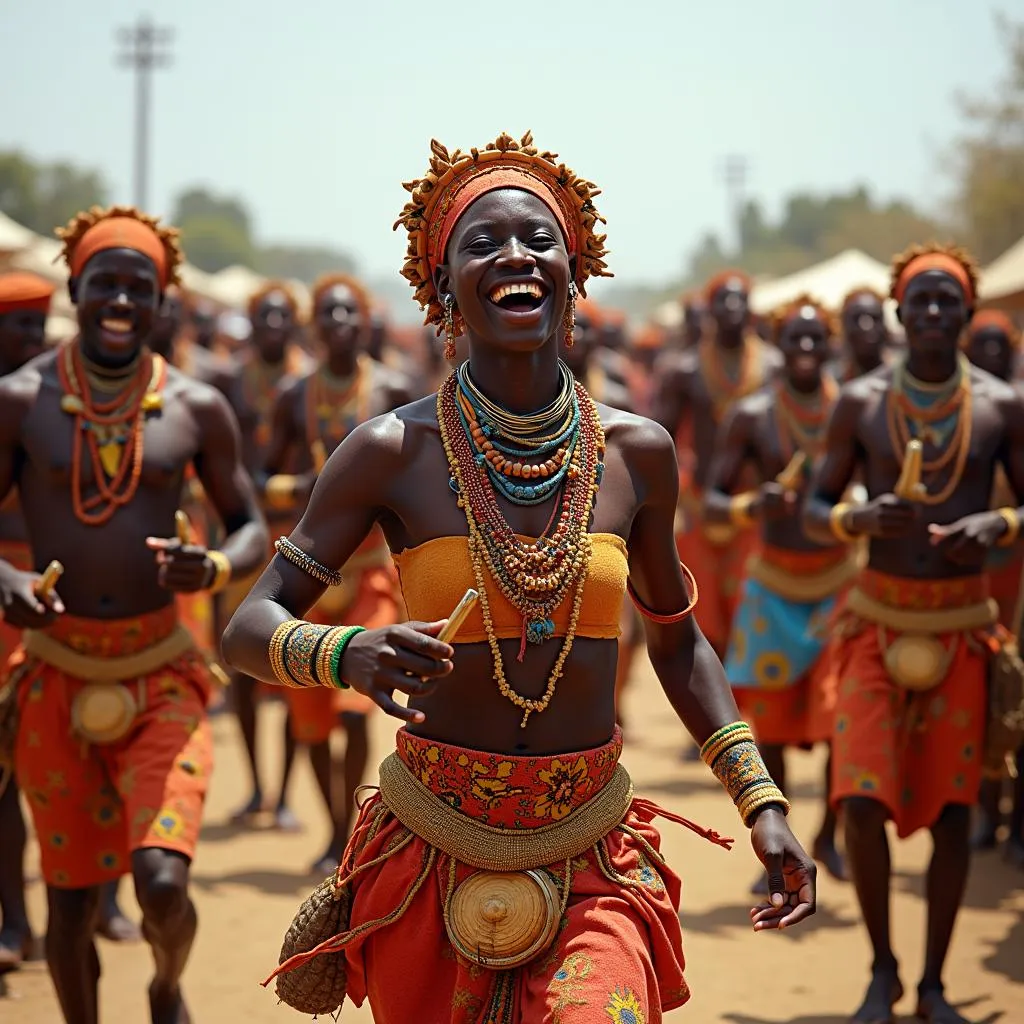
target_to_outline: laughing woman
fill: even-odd
[[[672,816],[637,798],[619,759],[622,738],[614,722],[615,649],[622,595],[627,588],[645,618],[649,654],[666,696],[734,800],[771,880],[771,899],[750,911],[755,930],[793,926],[814,911],[814,867],[788,829],[786,802],[765,771],[715,656],[689,614],[692,603],[673,537],[678,475],[672,438],[650,421],[593,403],[558,358],[559,340],[571,337],[575,299],[591,276],[606,275],[594,187],[531,143],[504,135],[484,149],[450,153],[435,141],[427,176],[405,186],[412,195],[399,221],[410,233],[405,275],[428,319],[451,339],[465,333],[470,358],[433,396],[358,426],[330,457],[302,519],[233,619],[222,641],[227,658],[241,671],[289,686],[352,686],[402,722],[395,752],[381,766],[381,792],[365,803],[331,892],[344,912],[337,935],[279,968],[278,993],[299,1009],[328,1013],[347,995],[358,1005],[368,998],[377,1022],[542,1022],[654,1021],[688,999],[678,919],[680,881],[662,860],[654,818]],[[311,625],[300,620],[376,523],[382,527],[394,556],[412,623],[364,632]],[[450,645],[437,638],[447,615],[471,586],[481,599]]]

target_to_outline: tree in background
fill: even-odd
[[[13,220],[38,234],[50,236],[57,226],[62,226],[78,212],[95,204],[105,204],[108,200],[108,188],[100,172],[77,167],[66,161],[46,162],[34,160],[17,151],[2,151],[0,155],[0,209]]]
[[[201,187],[192,187],[180,193],[175,203],[171,222],[181,230],[181,241],[188,260],[204,271],[214,273],[236,264],[254,267],[256,250],[252,237],[250,216],[244,203],[237,198],[219,196]]]
[[[254,269],[269,277],[296,279],[311,285],[320,275],[335,272],[354,273],[356,268],[353,259],[346,253],[328,246],[275,244],[260,248]]]
[[[1024,236],[1024,22],[1015,23],[1003,16],[996,16],[996,31],[1005,42],[1010,71],[991,97],[958,97],[958,104],[967,127],[953,149],[956,184],[956,206],[967,240],[982,263],[989,263]]]

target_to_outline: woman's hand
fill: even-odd
[[[816,866],[812,858],[808,856],[790,831],[786,817],[780,808],[768,806],[758,814],[751,831],[751,841],[755,853],[764,866],[769,878],[769,901],[752,908],[750,915],[755,931],[789,928],[814,914],[816,909]]]
[[[361,632],[350,641],[344,652],[340,667],[340,675],[352,688],[368,697],[386,713],[407,722],[422,723],[426,718],[422,712],[398,704],[391,695],[397,690],[411,697],[423,696],[434,690],[439,679],[452,671],[453,646],[435,639],[448,620],[441,620],[432,623],[412,622]]]
[[[154,552],[158,571],[158,584],[171,592],[193,593],[209,588],[217,569],[207,557],[207,548],[200,545],[184,544],[178,539],[149,537],[146,542],[149,549]]]
[[[37,590],[42,579],[40,573],[19,571],[7,563],[0,563],[0,619],[13,627],[23,629],[40,629],[50,624],[66,609],[55,590],[41,598]]]

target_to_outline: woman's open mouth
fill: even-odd
[[[506,312],[520,315],[534,313],[541,308],[548,294],[546,287],[536,280],[526,282],[502,283],[495,286],[488,296],[490,302]]]

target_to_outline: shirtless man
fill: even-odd
[[[824,370],[835,325],[833,314],[806,294],[777,311],[773,318],[774,342],[784,359],[784,369],[772,384],[734,404],[719,433],[708,477],[705,517],[711,523],[747,525],[755,521],[760,534],[760,545],[748,563],[724,667],[742,715],[751,725],[766,763],[781,789],[786,790],[784,749],[831,742],[835,697],[827,650],[828,624],[839,594],[856,573],[856,559],[848,545],[834,541],[824,547],[804,534],[796,508],[807,479],[802,465],[797,479],[785,479],[793,458],[802,455],[807,466],[822,453],[826,425],[839,389]],[[836,878],[845,879],[845,868],[835,845],[836,815],[830,807],[827,765],[824,814],[813,844],[813,854]],[[755,489],[741,490],[740,481],[751,466],[758,482]],[[753,891],[767,892],[767,877],[761,875]]]
[[[27,915],[24,891],[24,858],[27,835],[16,781],[11,774],[5,787],[0,769],[0,846],[0,971],[15,967],[35,953],[35,944]],[[50,282],[32,273],[0,273],[0,377],[11,373],[42,352],[45,344],[45,324],[54,288]],[[31,569],[31,552],[16,493],[11,493],[0,506],[0,557],[22,571]],[[20,632],[0,618],[0,686],[6,661],[18,644]]]
[[[978,793],[986,718],[987,635],[997,618],[983,565],[991,547],[1013,543],[1019,530],[1021,509],[990,510],[989,499],[997,465],[1002,466],[1017,499],[1024,493],[1024,400],[1008,384],[972,367],[960,354],[959,339],[973,312],[977,280],[972,260],[961,250],[916,246],[895,260],[892,291],[907,338],[906,359],[845,385],[830,422],[824,456],[811,484],[803,522],[810,536],[823,545],[869,537],[869,560],[846,597],[835,666],[840,681],[833,748],[833,799],[843,807],[849,864],[873,952],[872,977],[855,1022],[890,1022],[903,990],[889,932],[890,858],[885,822],[892,818],[900,838],[927,827],[935,841],[927,879],[928,924],[924,970],[918,985],[917,1015],[936,1024],[963,1024],[964,1019],[945,999],[941,977],[968,872],[970,812]],[[842,503],[842,495],[859,469],[870,500],[859,507]],[[923,443],[923,486],[917,486],[912,462],[903,473],[911,438]]]
[[[677,539],[681,558],[695,574],[702,595],[697,615],[703,632],[720,657],[724,657],[743,568],[757,535],[749,528],[739,530],[729,525],[704,523],[702,514],[703,498],[719,425],[734,402],[764,387],[781,363],[778,351],[762,342],[750,329],[749,277],[731,269],[713,277],[705,293],[712,328],[695,348],[659,365],[659,390],[656,399],[656,418],[676,438],[684,477],[681,495],[685,522]]]
[[[251,297],[248,309],[252,332],[247,348],[222,372],[218,382],[237,418],[241,432],[245,464],[258,483],[262,482],[271,435],[272,408],[285,387],[313,365],[294,341],[300,325],[297,300],[287,284],[271,280]],[[249,824],[265,809],[264,794],[257,758],[257,682],[237,672],[231,674],[231,693],[249,761],[252,793],[231,820]],[[218,636],[264,567],[260,565],[252,576],[228,587],[217,604]],[[296,749],[290,727],[286,722],[282,776],[279,793],[283,802]],[[267,508],[268,526],[272,537],[289,531],[293,522],[289,515]],[[297,820],[285,803],[280,802],[274,811],[276,827],[291,831],[300,828]]]
[[[173,233],[129,207],[79,214],[61,234],[70,271],[69,292],[77,307],[80,337],[0,380],[0,497],[18,486],[37,571],[56,558],[65,568],[57,591],[40,592],[41,576],[0,561],[0,604],[5,620],[27,632],[8,665],[19,712],[15,765],[38,832],[48,899],[47,960],[64,1017],[69,1024],[96,1024],[100,965],[93,939],[102,884],[131,871],[156,967],[148,995],[154,1024],[181,1024],[189,1019],[179,984],[197,927],[187,883],[213,754],[205,708],[210,686],[203,661],[177,626],[173,593],[220,586],[261,563],[267,538],[254,491],[241,463],[237,429],[222,395],[181,375],[145,347],[165,286],[173,281],[180,256]],[[181,543],[175,539],[175,517],[186,466],[194,463],[228,534],[221,552]]]
[[[835,372],[836,379],[842,384],[876,369],[885,362],[889,337],[883,314],[884,297],[871,288],[855,288],[846,296],[841,307],[842,349]]]
[[[336,447],[357,425],[412,401],[403,376],[371,358],[367,351],[371,321],[369,296],[360,283],[344,274],[321,277],[312,290],[312,328],[325,355],[322,363],[310,373],[286,385],[276,401],[263,478],[267,507],[297,516],[304,509],[321,467]],[[367,718],[373,703],[351,690],[297,689],[287,691],[292,740],[308,746],[311,765],[334,828],[326,851],[314,864],[311,872],[323,876],[336,868],[348,836],[350,813],[367,767],[369,752]],[[329,588],[310,614],[311,620],[331,625],[362,624],[370,620],[378,628],[398,622],[397,577],[383,535],[375,530],[342,570],[343,585]],[[333,795],[330,736],[339,724],[346,731],[346,746],[340,786]],[[295,474],[283,472],[292,466]]]
[[[995,310],[983,310],[975,314],[966,332],[964,351],[974,365],[1015,386],[1015,373],[1021,338],[1019,331],[1007,315]],[[1016,620],[1024,575],[1024,553],[1019,545],[1008,548],[998,548],[991,551],[986,562],[991,580],[992,595],[999,605],[1000,624],[1016,634],[1021,626]],[[999,805],[1005,779],[985,778],[982,783],[977,826],[971,841],[974,849],[990,849],[996,846],[1000,816]],[[1016,754],[1017,775],[1014,780],[1008,839],[1005,848],[1007,860],[1024,868],[1024,746]],[[1012,492],[1001,470],[997,470],[992,497],[992,507],[997,508],[1012,502]]]

